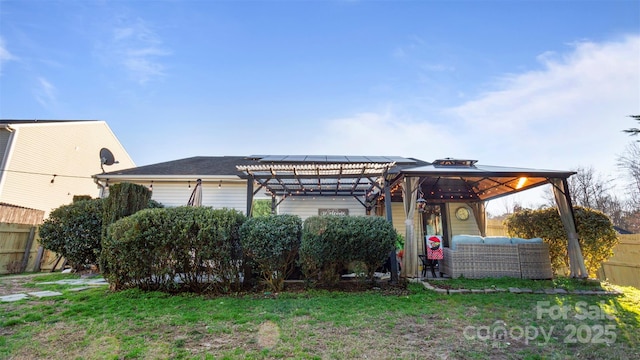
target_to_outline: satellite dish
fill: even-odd
[[[102,148],[100,151],[100,160],[101,164],[100,165],[103,173],[105,173],[104,167],[102,166],[107,165],[111,165],[119,163],[115,159],[113,154],[110,150],[106,148]]]
[[[115,163],[115,159],[113,154],[110,150],[106,148],[102,148],[100,151],[100,156],[101,164],[104,165],[112,165]]]

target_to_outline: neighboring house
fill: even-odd
[[[0,123],[0,202],[44,211],[45,219],[52,210],[62,205],[71,203],[74,195],[88,195],[94,197],[100,196],[100,188],[91,176],[104,170],[135,167],[135,164],[109,127],[105,121],[82,120],[12,120],[2,119]],[[101,154],[113,154],[113,162],[101,160]]]

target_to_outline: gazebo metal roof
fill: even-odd
[[[567,178],[576,173],[568,171],[549,170],[481,165],[477,165],[475,160],[442,159],[425,166],[403,169],[402,174],[406,176],[419,177],[420,190],[424,199],[438,201],[485,201],[544,185],[552,178]]]

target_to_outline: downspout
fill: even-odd
[[[99,196],[100,198],[104,198],[105,189],[105,185],[103,185],[97,177],[93,176],[94,182],[100,189]]]

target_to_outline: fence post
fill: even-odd
[[[44,251],[44,250],[43,246],[40,246],[37,253],[33,271],[35,272],[39,272],[41,269],[41,263]]]
[[[34,226],[35,227],[31,227],[28,239],[25,247],[25,251],[22,259],[22,263],[20,269],[20,273],[26,272],[25,271],[27,266],[30,253],[33,243],[35,236],[35,231],[36,227]]]

